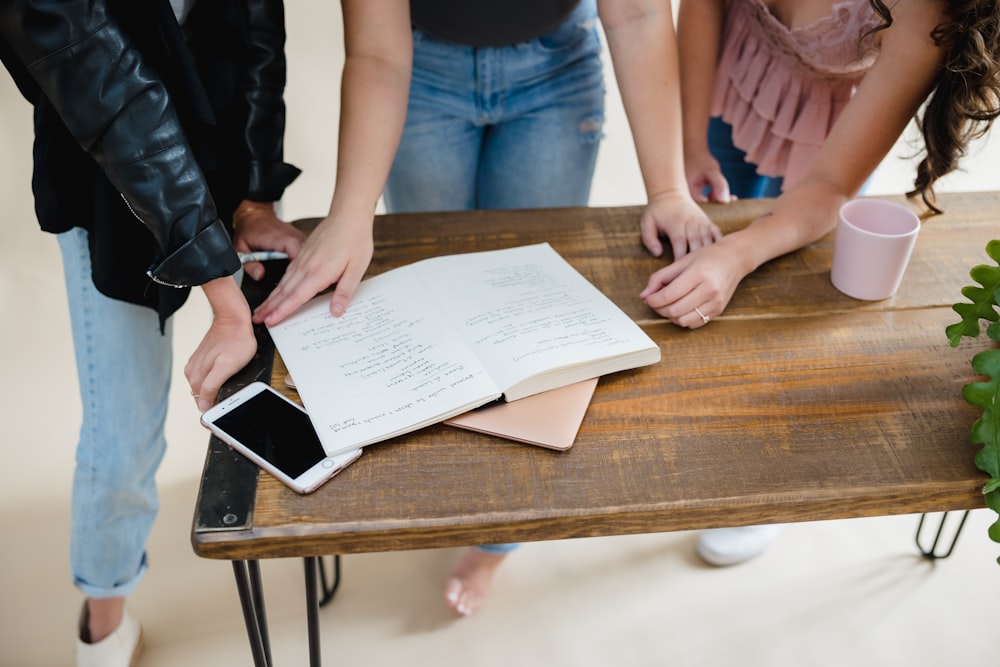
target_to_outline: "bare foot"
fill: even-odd
[[[444,594],[446,603],[462,616],[468,616],[481,607],[489,595],[495,573],[507,554],[492,552],[470,546],[463,553],[445,582]]]

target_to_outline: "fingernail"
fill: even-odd
[[[338,303],[334,303],[331,307],[331,314],[335,317],[341,316],[344,312],[344,308],[342,304]]]
[[[211,407],[211,403],[207,399],[199,398],[197,402],[198,409],[202,412],[207,411]]]

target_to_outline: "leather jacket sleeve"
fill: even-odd
[[[283,161],[283,140],[285,121],[284,90],[286,78],[284,7],[282,0],[248,0],[247,7],[250,40],[255,59],[246,70],[246,81],[242,88],[248,109],[245,136],[247,152],[250,160],[247,198],[256,201],[269,202],[279,200],[288,185],[301,171]]]
[[[5,0],[0,3],[0,32],[31,74],[78,142],[97,162],[139,220],[154,234],[164,258],[149,269],[149,276],[159,283],[177,287],[198,285],[235,272],[240,265],[223,223],[218,218],[214,203],[161,80],[143,63],[138,51],[106,13],[104,3],[98,0]]]

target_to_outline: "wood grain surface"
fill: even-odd
[[[967,433],[978,412],[961,398],[961,386],[975,377],[968,359],[989,341],[972,341],[950,348],[943,328],[958,319],[949,306],[960,299],[971,266],[988,261],[983,247],[999,231],[1000,192],[941,196],[945,214],[926,220],[898,295],[882,302],[860,302],[838,293],[828,281],[833,236],[764,265],[742,283],[726,312],[703,329],[688,332],[661,319],[636,298],[649,274],[669,260],[650,258],[637,238],[639,207],[477,212],[384,216],[376,221],[376,253],[369,275],[430,256],[547,241],[642,326],[662,347],[660,364],[602,377],[573,449],[558,452],[440,425],[369,447],[357,462],[310,496],[298,496],[265,473],[260,475],[250,529],[193,531],[194,551],[204,557],[239,559],[398,550],[948,510],[981,507],[984,475],[975,468]],[[770,202],[759,200],[705,207],[727,232],[750,223]],[[275,357],[272,384],[283,390],[284,365]]]

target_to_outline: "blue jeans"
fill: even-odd
[[[86,596],[97,598],[127,596],[136,586],[146,569],[145,545],[159,506],[154,477],[165,451],[164,429],[171,369],[171,329],[161,336],[158,315],[153,309],[108,298],[97,291],[92,282],[87,232],[78,228],[58,235],[65,273],[83,415],[77,451],[72,496],[71,567],[75,583]]]
[[[530,42],[501,47],[478,48],[440,41],[415,29],[413,74],[404,132],[384,192],[385,206],[390,213],[459,210],[587,206],[600,142],[603,136],[605,94],[595,0],[583,0],[563,25]],[[480,546],[491,553],[507,553],[518,547],[517,543]]]
[[[533,41],[502,47],[477,48],[442,41],[415,30],[413,74],[404,132],[383,195],[389,212],[586,206],[604,124],[604,87],[595,1],[584,0],[561,26]]]
[[[758,175],[756,165],[747,161],[745,152],[733,145],[732,136],[732,127],[720,118],[712,117],[709,122],[708,138],[710,153],[719,162],[721,170],[728,182],[731,193],[742,199],[767,198],[780,196],[783,178]]]

